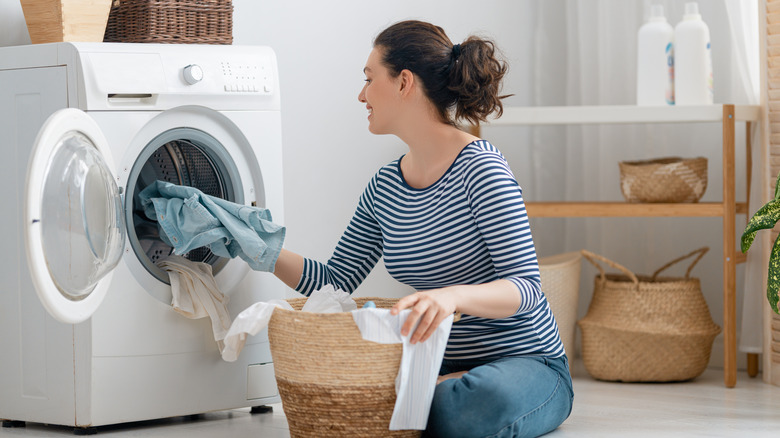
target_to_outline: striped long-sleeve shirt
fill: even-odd
[[[351,293],[362,282],[382,256],[388,271],[395,279],[418,290],[428,290],[460,284],[481,284],[500,279],[512,281],[521,294],[521,304],[514,314],[501,320],[464,315],[452,328],[445,355],[446,359],[492,358],[520,355],[558,357],[564,354],[555,320],[541,288],[538,264],[521,190],[501,153],[487,141],[478,140],[465,147],[444,175],[435,184],[419,190],[406,184],[400,169],[401,158],[381,168],[372,179],[360,198],[356,211],[327,265],[305,258],[303,275],[296,289],[306,295],[328,283]]]

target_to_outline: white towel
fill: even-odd
[[[266,328],[275,309],[279,307],[289,310],[293,310],[292,306],[287,302],[282,300],[272,300],[268,302],[257,302],[240,313],[233,322],[224,339],[224,343],[221,353],[222,359],[231,363],[237,359],[245,344],[247,336],[253,336]]]
[[[173,255],[158,263],[159,267],[169,273],[172,295],[172,306],[175,311],[190,319],[198,319],[210,316],[214,338],[220,348],[231,324],[231,318],[227,308],[228,298],[220,290],[213,276],[211,265],[204,263],[194,262],[183,257]]]
[[[431,337],[425,341],[411,344],[410,340],[411,336],[400,336],[401,328],[411,310],[405,310],[396,315],[391,315],[389,309],[362,309],[351,312],[364,340],[380,343],[403,343],[401,364],[396,379],[396,401],[389,428],[391,430],[425,429],[437,381],[438,374],[446,347],[454,316],[448,316],[436,329]]]
[[[241,312],[232,323],[224,339],[224,345],[221,352],[223,360],[231,362],[236,360],[244,346],[247,336],[253,336],[266,328],[275,309],[279,307],[289,310],[293,310],[292,306],[284,300],[271,300],[267,302],[258,302]],[[330,313],[348,311],[356,309],[357,305],[348,293],[335,289],[331,285],[327,285],[321,289],[313,292],[302,307],[302,311],[321,313]]]

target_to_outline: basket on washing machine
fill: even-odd
[[[709,248],[705,247],[667,263],[651,276],[636,275],[626,268],[602,256],[583,250],[582,255],[601,271],[595,278],[593,297],[586,316],[578,322],[582,332],[582,356],[586,370],[595,378],[601,380],[631,382],[662,382],[690,380],[700,375],[708,365],[713,341],[721,329],[713,321],[701,290],[699,279],[690,277],[690,271]],[[698,255],[688,269],[684,277],[658,277],[659,273],[676,263],[694,255]],[[623,274],[606,274],[599,261],[619,270]]]
[[[104,36],[104,42],[149,43],[232,44],[233,38],[232,32],[233,12],[232,0],[113,0]]]
[[[269,322],[268,334],[278,388],[292,437],[420,437],[421,430],[390,431],[389,426],[396,400],[395,385],[402,354],[402,343],[382,344],[364,340],[350,312],[328,313],[299,312],[307,298],[287,299],[295,310],[275,309]],[[359,308],[371,299],[378,308],[390,308],[398,300],[383,298],[354,298]]]

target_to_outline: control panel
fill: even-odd
[[[262,64],[258,63],[249,63],[237,61],[221,61],[221,66],[224,83],[224,91],[229,92],[248,92],[271,93],[273,90],[273,81],[272,72]]]
[[[62,59],[79,58],[80,73],[73,76],[83,78],[86,100],[78,104],[80,108],[92,110],[153,108],[163,110],[183,105],[198,105],[217,110],[278,110],[280,105],[278,74],[275,55],[271,48],[266,46],[200,45],[161,45],[139,44],[106,45],[98,43],[71,43],[57,46],[64,53],[59,55]]]

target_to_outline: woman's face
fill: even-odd
[[[368,111],[369,131],[375,134],[389,134],[394,132],[393,123],[396,119],[397,111],[400,100],[400,90],[399,86],[400,76],[393,78],[388,69],[382,64],[383,48],[374,48],[369,55],[364,71],[366,77],[365,84],[358,97],[359,101],[365,104]]]

